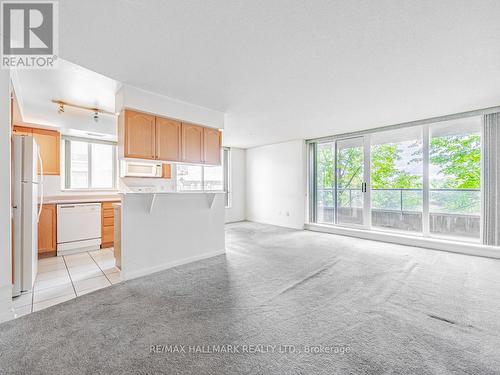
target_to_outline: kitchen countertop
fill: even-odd
[[[120,201],[122,197],[118,194],[109,194],[105,195],[68,195],[50,196],[44,197],[43,202],[45,204],[52,204],[75,203],[79,203],[102,202],[107,202]]]
[[[193,194],[191,195],[200,194],[225,194],[225,191],[154,191],[152,192],[148,191],[146,192],[124,192],[119,194],[122,195],[154,195],[152,194],[161,195],[173,194],[180,195],[188,195]]]

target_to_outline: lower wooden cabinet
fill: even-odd
[[[38,226],[38,254],[39,258],[57,255],[57,213],[56,204],[44,204],[42,209]],[[112,205],[117,202],[103,202],[101,212],[102,233],[101,234],[101,248],[114,247],[114,209]]]
[[[114,211],[113,204],[117,202],[102,202],[102,225],[101,244],[101,248],[106,248],[114,246]]]
[[[57,231],[57,212],[55,204],[46,204],[48,205],[43,205],[38,225],[38,253],[39,257],[55,256],[57,252],[57,239],[56,235]]]

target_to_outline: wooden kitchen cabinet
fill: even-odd
[[[139,112],[138,112],[128,110],[124,112],[124,157],[147,159],[155,159],[155,116]]]
[[[171,165],[169,164],[163,164],[162,167],[162,178],[166,179],[170,179],[171,177]]]
[[[12,130],[13,135],[32,135],[33,131],[33,129],[28,127],[16,126],[14,126]]]
[[[210,128],[130,110],[124,110],[120,115],[118,121],[118,145],[119,157],[158,160],[170,162],[184,162],[198,164],[221,165],[221,157],[222,133],[219,129]]]
[[[181,161],[181,123],[177,121],[159,117],[156,117],[155,139],[156,141],[156,159],[166,161]]]
[[[200,126],[190,124],[182,123],[182,161],[192,163],[203,163],[203,146],[204,128]]]
[[[101,240],[101,248],[108,248],[114,246],[114,211],[113,204],[118,202],[103,202],[101,209],[102,219],[101,223],[102,227]]]
[[[33,136],[39,146],[40,154],[43,164],[43,175],[60,175],[60,132],[33,128]],[[41,169],[39,164],[38,169],[38,173],[41,174]]]
[[[221,164],[221,133],[218,129],[210,128],[204,128],[204,164],[219,165]]]
[[[13,126],[13,135],[32,135],[39,146],[41,159],[43,164],[43,175],[60,175],[60,133],[56,131],[36,128],[17,126]],[[38,173],[41,174],[41,166],[38,164]]]
[[[55,256],[57,251],[57,212],[55,204],[46,204],[48,205],[43,205],[38,225],[38,256],[40,257]]]

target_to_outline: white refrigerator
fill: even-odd
[[[38,173],[38,162],[41,162],[38,145],[32,136],[21,136],[15,135],[13,139],[13,164],[12,173],[13,223],[14,228],[13,237],[13,296],[17,296],[22,293],[32,291],[37,272],[38,250],[38,222],[42,207],[38,208],[39,191],[43,191],[41,177]]]

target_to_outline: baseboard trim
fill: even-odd
[[[15,313],[13,309],[12,300],[12,285],[8,285],[0,287],[0,323],[11,320],[15,318]]]
[[[204,254],[197,256],[181,259],[180,260],[166,263],[143,269],[132,271],[127,272],[126,268],[121,270],[121,275],[123,280],[129,280],[148,275],[154,273],[182,265],[194,262],[201,260],[210,258],[221,255],[226,253],[225,249],[217,251]],[[123,260],[122,263],[123,266]]]
[[[259,224],[270,225],[280,228],[282,228],[294,230],[305,230],[305,224],[294,226],[296,225],[292,226],[283,224],[279,224],[268,222],[262,221],[258,221],[251,219],[246,219],[245,222],[247,222]]]
[[[454,241],[403,235],[373,231],[350,228],[309,223],[304,226],[306,230],[340,235],[371,240],[383,242],[394,243],[402,245],[449,252],[497,259],[500,259],[500,248],[492,246]]]

